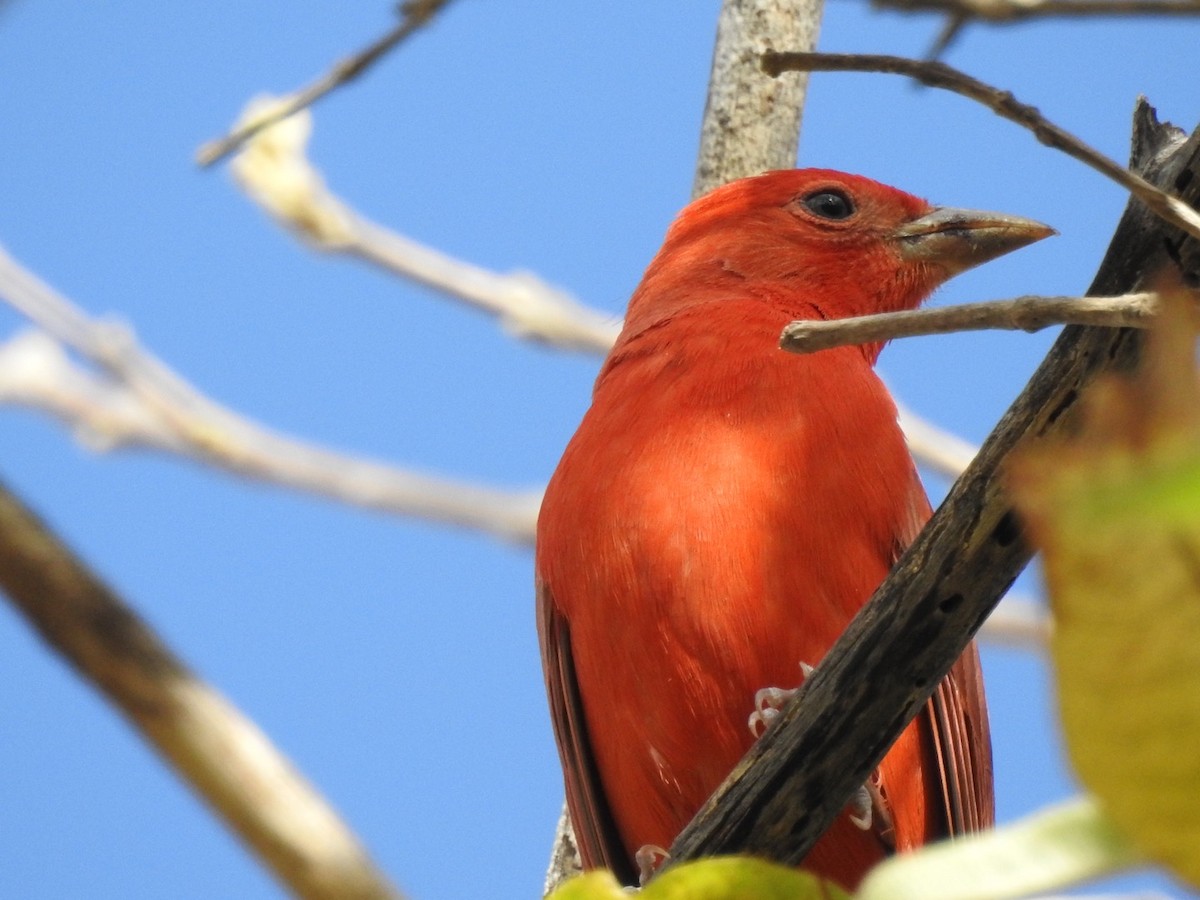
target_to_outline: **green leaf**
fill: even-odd
[[[1085,797],[1043,811],[996,830],[931,845],[921,850],[897,856],[875,868],[864,881],[855,900],[1000,900],[1060,889],[1113,872],[1137,862],[1136,855],[1126,840],[1100,812],[1094,800]]]

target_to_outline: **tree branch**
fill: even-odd
[[[304,898],[375,900],[400,897],[339,817],[258,728],[212,688],[195,677],[138,616],[105,585],[28,510],[0,484],[0,587],[45,641],[124,714],[139,732],[293,893]]]
[[[1019,442],[1038,441],[1069,426],[1078,392],[1100,372],[1129,370],[1139,358],[1143,334],[1137,330],[1069,326],[983,446],[981,452],[890,575],[782,712],[780,721],[761,738],[673,844],[671,864],[698,857],[743,852],[797,865],[841,811],[856,788],[863,784],[907,723],[912,720],[1031,555],[1003,486],[1001,470],[1008,452]],[[1112,295],[1138,290],[1164,268],[1181,266],[1185,281],[1200,279],[1200,243],[1151,218],[1142,204],[1131,200],[1089,293]],[[1186,142],[1176,128],[1159,125],[1144,102],[1135,116],[1134,168],[1193,203],[1200,203],[1200,129]]]
[[[226,136],[206,143],[197,150],[196,161],[202,167],[211,166],[239,148],[243,143],[265,128],[311,105],[332,91],[358,78],[372,65],[414,33],[430,22],[450,0],[408,0],[400,5],[401,20],[394,28],[359,52],[335,64],[330,72],[311,84],[289,95],[287,101],[260,118],[242,123]]]
[[[1116,297],[1024,296],[1012,299],[916,310],[867,315],[837,320],[796,320],[784,328],[779,345],[790,353],[805,354],[844,345],[881,342],[899,338],[990,329],[1022,330],[1033,332],[1052,325],[1072,324],[1111,327],[1148,327],[1157,310],[1157,296],[1152,293],[1137,293]]]
[[[97,435],[108,447],[128,443],[176,451],[247,477],[304,490],[355,505],[478,529],[509,540],[532,542],[541,490],[517,492],[470,485],[397,469],[375,461],[344,455],[279,434],[240,416],[205,396],[159,360],[141,349],[128,328],[94,320],[23,268],[0,247],[0,296],[56,339],[95,363],[103,374],[89,372],[73,365],[61,348],[51,342],[21,339],[0,357],[9,368],[0,373],[0,394],[10,401],[37,405]]]
[[[960,476],[978,452],[978,448],[956,435],[944,430],[919,416],[897,401],[898,422],[903,432],[910,451],[916,460],[930,467],[952,481]]]
[[[1043,605],[1032,600],[1010,594],[997,606],[980,629],[979,636],[993,643],[1014,649],[1046,651],[1054,625],[1052,617]]]
[[[620,329],[619,317],[587,307],[529,273],[497,274],[429,248],[370,221],[334,195],[304,153],[312,129],[311,114],[305,111],[258,133],[232,162],[233,174],[246,193],[275,219],[317,250],[355,256],[395,274],[418,282],[497,317],[513,335],[566,349],[597,353],[608,352]],[[266,114],[274,119],[278,100],[260,97],[249,104],[243,117],[252,122]]]
[[[1018,102],[1010,92],[996,88],[940,62],[915,60],[896,56],[856,54],[778,53],[768,51],[762,58],[763,68],[769,75],[792,71],[841,71],[898,74],[909,77],[929,87],[944,89],[976,101],[1033,133],[1040,142],[1080,161],[1122,186],[1168,223],[1196,238],[1200,238],[1200,214],[1088,145],[1045,117],[1034,107]]]
[[[769,170],[795,167],[807,76],[799,72],[776,81],[764,76],[758,59],[776,45],[811,50],[816,46],[824,0],[724,0],[719,17],[692,197],[696,198],[727,182]]]

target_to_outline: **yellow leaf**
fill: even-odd
[[[1200,617],[1200,396],[1195,367],[1196,328],[1187,301],[1176,298],[1151,336],[1142,368],[1133,380],[1097,383],[1083,399],[1083,424],[1079,434],[1052,447],[1024,452],[1011,465],[1010,482],[1019,508],[1043,557],[1056,624],[1051,647],[1068,750],[1077,772],[1110,817],[1146,855],[1165,864],[1194,886],[1200,886]]]
[[[809,873],[748,857],[720,857],[671,867],[635,896],[645,900],[849,900],[849,894]],[[570,880],[551,895],[547,900],[624,900],[629,897],[609,872],[597,870]]]
[[[595,870],[572,878],[548,896],[545,900],[627,900],[628,895],[609,870]]]

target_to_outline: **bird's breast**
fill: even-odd
[[[746,723],[758,688],[798,684],[801,661],[815,665],[890,567],[905,523],[920,517],[910,507],[921,494],[888,396],[860,352],[853,347],[808,358],[789,357],[774,348],[747,354],[727,341],[715,357],[709,348],[692,360],[662,353],[629,358],[607,372],[547,491],[539,527],[538,574],[569,626],[579,687],[598,764],[619,822],[633,845],[668,842],[751,743]]]

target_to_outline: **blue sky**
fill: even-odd
[[[132,322],[144,344],[212,396],[275,429],[404,466],[513,488],[545,481],[586,405],[598,359],[518,343],[483,315],[353,263],[309,253],[267,219],[235,189],[227,170],[198,171],[191,159],[197,145],[226,128],[251,94],[296,88],[388,27],[391,3],[248,2],[81,4],[16,0],[0,14],[0,243],[90,312]],[[367,512],[233,478],[189,462],[142,453],[95,455],[38,414],[0,409],[0,477],[29,500],[192,666],[261,724],[359,830],[380,863],[413,898],[537,897],[561,794],[533,628],[530,552],[480,535]],[[496,270],[529,269],[617,317],[674,213],[688,200],[718,2],[563,4],[464,1],[360,82],[319,105],[311,154],[334,190],[371,217],[438,248]],[[0,847],[0,897],[273,898],[279,889],[111,710],[44,647],[7,607],[0,607]],[[968,101],[885,76],[815,75],[801,141],[801,163],[860,172],[942,203],[1015,212],[1052,223],[1062,235],[955,280],[936,304],[1085,289],[1125,201],[1118,188]],[[1190,128],[1200,107],[1200,85],[1191,69],[1200,26],[1148,21],[970,28],[946,59],[1011,90],[1113,157],[1125,159],[1134,98],[1146,93],[1164,116]],[[920,339],[890,346],[881,368],[911,408],[980,441],[1048,348],[1052,335],[991,334]],[[1045,667],[1028,653],[986,650],[1002,821],[1072,792],[1060,755]],[[871,13],[859,0],[830,0],[821,48],[920,55],[938,29],[936,21]],[[0,335],[22,326],[15,314],[0,309]]]

